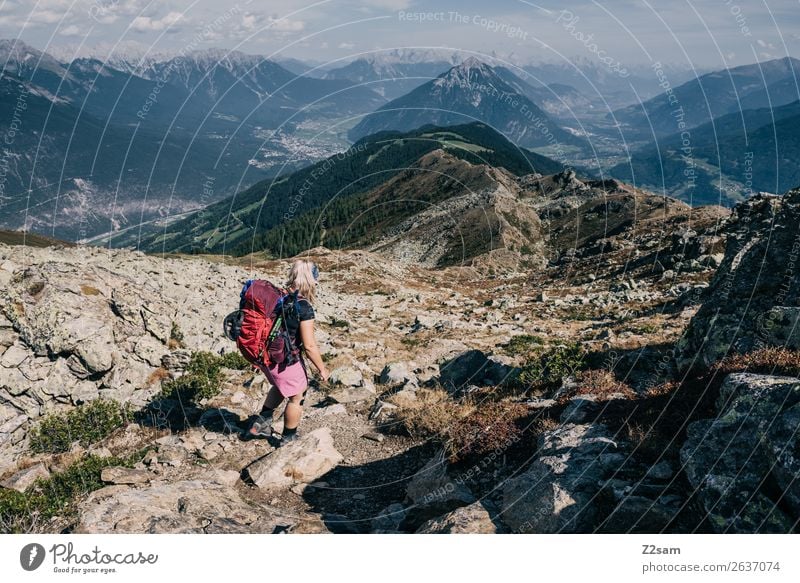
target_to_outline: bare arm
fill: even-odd
[[[299,330],[303,346],[307,355],[318,371],[323,381],[327,381],[329,375],[321,356],[315,337],[314,330],[314,319],[301,321]]]

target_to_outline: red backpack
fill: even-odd
[[[247,280],[241,292],[239,310],[234,311],[225,318],[223,326],[226,337],[236,342],[239,351],[250,362],[257,365],[262,364],[268,366],[276,364],[287,365],[292,364],[299,359],[299,351],[288,332],[287,320],[297,318],[296,305],[298,292],[288,293],[266,280]]]

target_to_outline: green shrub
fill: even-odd
[[[239,370],[249,370],[252,366],[237,350],[223,354],[220,358],[221,366],[224,368]]]
[[[546,349],[535,355],[523,366],[518,380],[525,386],[546,386],[559,385],[563,377],[574,375],[586,367],[585,358],[585,350],[578,342],[564,345],[559,345]]]
[[[335,328],[349,328],[350,324],[348,321],[331,316],[327,324]]]
[[[168,343],[169,348],[173,349],[178,348],[182,348],[184,345],[184,336],[177,323],[173,321],[171,327]]]
[[[521,335],[513,336],[504,347],[505,352],[511,356],[521,355],[526,356],[539,349],[545,344],[544,340],[538,336],[527,334],[523,334]]]
[[[78,500],[105,485],[100,478],[103,468],[113,466],[131,467],[143,457],[144,452],[138,452],[128,457],[112,457],[102,458],[95,456],[90,456],[72,465],[63,472],[55,474],[49,478],[37,480],[35,484],[24,493],[8,489],[0,489],[0,533],[22,533],[40,530],[41,523],[57,516],[68,518],[74,513]]]
[[[184,374],[176,379],[164,382],[162,386],[162,398],[175,398],[185,401],[192,402],[213,397],[220,393],[223,380],[222,368],[228,368],[244,370],[252,366],[237,352],[230,352],[221,356],[206,352],[194,352]]]
[[[62,453],[70,450],[73,443],[77,441],[85,447],[95,443],[108,436],[111,432],[127,423],[131,416],[129,407],[113,401],[100,399],[84,404],[64,413],[53,414],[46,416],[30,433],[30,449],[36,453]]]

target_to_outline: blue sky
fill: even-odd
[[[220,47],[254,53],[327,61],[399,47],[440,47],[513,56],[522,61],[537,60],[553,61],[565,58],[610,59],[629,67],[658,61],[707,67],[741,64],[789,55],[800,56],[800,2],[796,0],[621,0],[593,1],[461,0],[325,0],[316,2],[299,0],[0,0],[0,37],[19,38],[40,49],[48,49],[63,58],[76,54],[141,53],[175,52],[186,49]]]

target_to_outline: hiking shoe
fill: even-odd
[[[248,437],[253,438],[261,438],[265,439],[271,437],[272,433],[272,420],[258,415],[247,432]]]
[[[282,435],[279,446],[282,446],[295,441],[299,439],[297,432],[286,435]]]

